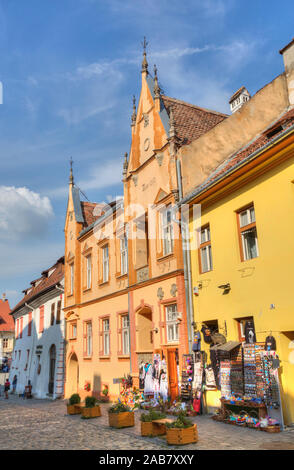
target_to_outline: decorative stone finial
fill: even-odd
[[[154,66],[154,97],[156,98],[160,98],[160,88],[158,83],[157,68],[155,64]]]
[[[74,184],[73,170],[72,166],[73,168],[73,161],[71,156],[70,161],[70,173],[69,182],[70,184]]]
[[[142,44],[143,48],[143,54],[142,69],[142,73],[146,72],[148,75],[148,63],[146,57],[146,48],[148,44],[147,40],[146,42],[146,38],[144,35],[144,40]]]
[[[124,156],[123,171],[123,177],[126,177],[127,173],[128,165],[128,153],[126,152]]]
[[[136,120],[136,99],[134,94],[133,97],[133,112],[131,118],[132,123],[131,126],[135,126]]]

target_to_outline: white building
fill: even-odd
[[[23,291],[24,297],[11,312],[15,321],[15,342],[9,379],[11,383],[11,390],[14,377],[17,377],[16,393],[23,393],[25,386],[31,383],[33,396],[39,398],[50,398],[54,399],[63,396],[64,386],[64,374],[65,325],[63,309],[64,299],[64,256],[51,267],[42,273],[40,278],[31,282],[31,287]]]

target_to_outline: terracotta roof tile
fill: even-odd
[[[61,257],[52,267],[47,270],[42,272],[49,274],[48,273],[51,269],[55,269],[48,278],[46,274],[43,275],[42,280],[37,286],[27,289],[23,291],[25,294],[21,301],[13,308],[10,314],[14,313],[26,303],[40,295],[49,288],[61,282],[64,276],[64,257]]]
[[[13,316],[12,318],[10,314],[11,310],[7,299],[1,299],[0,302],[0,331],[14,331],[14,321]]]
[[[175,123],[176,135],[182,142],[182,144],[188,144],[207,132],[219,123],[225,119],[228,115],[203,108],[172,98],[166,96],[162,96],[163,102],[169,116],[169,110],[172,106]]]

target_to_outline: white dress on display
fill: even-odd
[[[153,379],[152,368],[151,364],[148,364],[146,368],[146,366],[144,366],[146,374],[145,375],[144,394],[145,395],[149,395],[154,393],[154,383]]]

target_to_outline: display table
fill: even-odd
[[[225,400],[224,398],[220,399],[221,403],[221,415],[222,415],[224,419],[228,413],[228,411],[232,411],[234,410],[235,412],[244,411],[254,410],[257,413],[259,421],[267,416],[267,409],[265,404],[258,404],[253,402],[243,401],[237,401],[233,403],[229,400]]]

